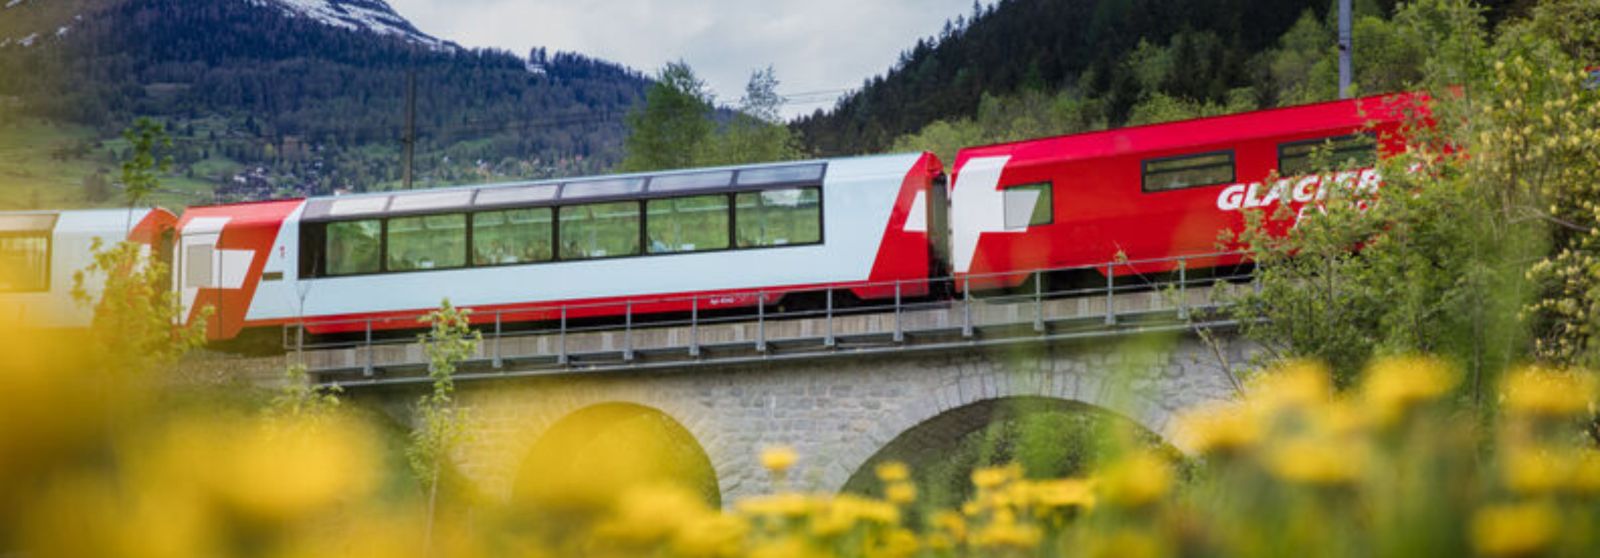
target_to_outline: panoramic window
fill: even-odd
[[[27,292],[46,291],[49,287],[49,267],[50,237],[44,234],[29,234],[27,235],[0,235],[0,292]]]
[[[381,222],[375,219],[368,220],[337,222],[329,223],[326,228],[326,274],[331,276],[373,273],[380,271],[381,257]]]
[[[528,263],[550,261],[553,257],[553,210],[549,208],[524,209],[478,213],[473,216],[473,239],[474,265],[486,266]]]
[[[1192,187],[1225,184],[1235,181],[1234,155],[1230,150],[1197,155],[1148,160],[1143,163],[1143,191],[1148,192],[1157,192],[1174,190]]]
[[[650,253],[676,253],[726,249],[729,245],[729,201],[726,195],[712,195],[652,200],[647,202],[647,231],[648,249]]]
[[[465,266],[466,260],[466,214],[448,214],[398,218],[389,219],[387,230],[387,271],[403,271],[456,268]]]
[[[742,248],[779,246],[817,243],[821,241],[821,207],[820,190],[816,188],[794,188],[740,193],[736,195],[736,227],[737,245]]]
[[[639,236],[640,218],[639,203],[634,201],[578,205],[561,207],[559,211],[559,233],[562,246],[560,253],[562,259],[574,260],[635,255],[639,254]]]
[[[1005,228],[1009,230],[1019,230],[1032,226],[1049,224],[1053,221],[1052,190],[1050,182],[1007,187],[1004,191]]]
[[[1375,138],[1367,133],[1282,144],[1279,150],[1279,173],[1283,176],[1294,176],[1308,174],[1326,169],[1340,169],[1363,168],[1375,166],[1377,158],[1377,143]]]

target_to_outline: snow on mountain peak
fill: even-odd
[[[417,29],[407,20],[399,15],[383,0],[248,0],[253,4],[265,6],[275,6],[292,16],[307,17],[322,24],[346,29],[371,32],[381,35],[394,35],[436,49],[453,49],[454,45],[426,34]]]

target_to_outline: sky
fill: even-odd
[[[470,47],[498,47],[525,56],[531,47],[542,46],[551,52],[570,51],[617,62],[652,75],[668,62],[684,59],[709,86],[719,104],[736,105],[753,70],[772,65],[780,82],[779,91],[792,99],[782,110],[786,118],[829,107],[847,90],[858,88],[865,79],[885,71],[919,38],[938,34],[945,21],[971,12],[973,0],[388,0],[392,7],[426,33]]]

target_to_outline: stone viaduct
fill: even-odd
[[[509,497],[521,467],[538,441],[569,416],[598,406],[624,404],[655,410],[688,433],[709,459],[723,503],[766,492],[771,487],[757,457],[765,446],[788,445],[801,456],[791,479],[799,489],[836,492],[879,451],[893,441],[935,424],[943,437],[981,429],[988,416],[983,408],[1019,398],[1042,399],[1095,409],[1122,417],[1170,441],[1176,413],[1189,406],[1233,397],[1238,390],[1234,374],[1251,352],[1225,328],[1212,332],[1224,342],[1205,341],[1187,326],[1164,328],[1128,328],[1075,337],[1023,339],[1013,343],[955,345],[864,354],[846,349],[802,358],[629,370],[477,379],[460,383],[458,395],[472,418],[473,437],[458,457],[463,472],[482,490],[493,497]],[[373,385],[348,391],[355,400],[381,408],[401,422],[410,422],[410,406],[427,386],[418,384]]]

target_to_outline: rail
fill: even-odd
[[[1214,266],[1217,261],[1238,261],[1239,252],[1221,252],[1142,260],[1120,260],[1094,265],[911,280],[849,282],[811,289],[754,289],[703,295],[642,296],[601,303],[516,305],[478,312],[474,327],[484,337],[475,356],[462,365],[475,376],[555,374],[803,357],[835,353],[978,345],[1042,338],[1089,337],[1130,329],[1181,326],[1201,314],[1210,321],[1220,308],[1219,290],[1237,289],[1254,277],[1236,265]],[[427,364],[413,331],[397,336],[385,330],[421,327],[415,316],[333,320],[303,320],[284,328],[284,347],[323,383],[346,385],[404,383],[425,379]],[[348,332],[345,339],[310,341],[307,328],[334,328]],[[730,299],[752,302],[739,313],[713,309],[712,299]],[[845,292],[874,291],[884,296],[842,306]],[[689,311],[664,314],[635,310],[665,304],[686,305]],[[791,298],[774,305],[785,294],[821,292],[821,300]],[[1104,282],[1060,281],[1051,278],[1082,278],[1104,275]],[[532,323],[519,323],[527,315],[550,318]],[[1169,267],[1171,272],[1141,273],[1137,270]],[[611,315],[609,319],[581,318],[577,316]],[[1228,324],[1226,318],[1206,324]]]

